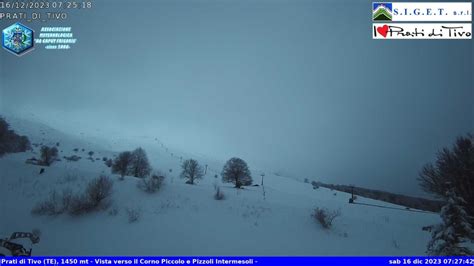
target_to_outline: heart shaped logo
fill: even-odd
[[[377,32],[385,38],[386,38],[387,34],[387,33],[389,29],[388,25],[385,25],[381,27],[377,27]]]

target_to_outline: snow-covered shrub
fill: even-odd
[[[81,194],[77,194],[72,197],[68,210],[71,215],[80,215],[88,213],[97,210],[105,210],[109,205],[107,201],[112,192],[113,183],[111,179],[105,176],[101,176],[90,181],[87,186],[85,191]]]
[[[74,196],[72,190],[68,188],[62,191],[61,202],[62,208],[62,212],[67,211],[69,208],[72,200]]]
[[[42,146],[41,149],[40,154],[41,152],[41,157],[40,164],[45,166],[49,166],[57,159],[58,153],[58,149],[55,147]]]
[[[139,181],[138,186],[138,188],[148,193],[154,193],[158,191],[161,187],[164,179],[165,177],[161,175],[157,174],[155,174],[150,177],[145,178]]]
[[[330,229],[335,218],[336,218],[341,215],[340,214],[340,210],[334,210],[332,211],[325,208],[316,208],[312,216],[316,219],[317,222],[321,224],[322,227],[326,229]]]
[[[113,182],[109,177],[102,175],[98,178],[96,178],[90,181],[87,186],[85,193],[92,206],[97,207],[107,198],[111,195],[112,192]]]
[[[94,208],[94,207],[87,197],[83,194],[77,194],[72,197],[69,205],[68,212],[69,214],[77,216],[85,214],[90,212],[95,209]]]
[[[37,215],[50,215],[48,216],[57,215],[63,213],[64,209],[61,203],[60,197],[57,193],[56,191],[52,191],[50,194],[49,198],[36,204],[31,211],[32,214]]]
[[[58,215],[66,212],[72,215],[81,215],[99,209],[105,210],[108,205],[106,201],[112,192],[113,183],[107,176],[102,176],[94,179],[89,182],[85,190],[81,193],[74,194],[71,189],[65,189],[60,196],[56,191],[52,191],[48,199],[35,205],[30,213],[40,215]]]
[[[133,223],[138,221],[140,219],[141,213],[139,209],[131,208],[127,208],[127,212],[128,220],[129,223]]]
[[[61,214],[69,210],[71,203],[73,199],[73,194],[71,189],[68,188],[63,190],[61,194],[60,194],[55,191],[51,191],[50,195],[48,199],[38,203],[32,209],[31,213],[37,215],[49,215],[49,216]]]
[[[473,252],[465,245],[469,240],[474,238],[474,232],[468,220],[467,212],[463,206],[466,202],[451,189],[447,193],[448,202],[442,209],[440,214],[443,222],[440,224],[432,227],[432,238],[428,244],[428,248],[427,252],[429,255],[454,256],[460,256],[473,255]]]

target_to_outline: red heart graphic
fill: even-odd
[[[385,25],[381,27],[377,27],[377,32],[383,36],[385,39],[387,35],[387,33],[389,29],[388,25]]]

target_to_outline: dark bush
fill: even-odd
[[[106,176],[103,176],[103,175],[98,178],[91,180],[88,184],[85,193],[89,202],[90,202],[93,207],[98,207],[103,201],[104,200],[110,196],[112,192],[113,182],[111,179]]]
[[[76,216],[85,214],[90,212],[95,209],[95,206],[91,203],[87,197],[88,196],[76,194],[71,199],[70,204],[68,209],[68,213],[71,215],[75,215]]]
[[[464,199],[465,203],[462,204],[470,217],[470,223],[474,226],[474,136],[470,134],[466,136],[458,137],[451,149],[443,148],[438,154],[435,164],[430,163],[425,165],[420,173],[419,180],[421,186],[425,191],[434,195],[443,200],[447,200],[446,196],[449,189],[453,189],[455,194]]]
[[[101,176],[90,181],[84,192],[77,194],[73,194],[71,190],[67,189],[63,191],[61,195],[58,195],[56,191],[51,192],[49,199],[39,203],[34,206],[31,212],[32,214],[41,215],[58,215],[66,212],[72,215],[81,215],[97,210],[101,207],[106,207],[109,205],[104,201],[111,195],[113,183],[107,176]]]
[[[331,211],[327,209],[316,208],[312,216],[315,218],[318,223],[320,223],[322,227],[326,229],[330,229],[335,218],[336,218],[341,215],[340,214],[340,210],[335,211]]]
[[[145,178],[141,180],[138,184],[138,187],[142,190],[148,193],[154,193],[158,191],[161,188],[165,177],[161,175],[155,174],[150,177]]]
[[[58,153],[58,149],[55,147],[49,148],[51,147],[46,146],[42,146],[41,149],[41,157],[40,164],[45,166],[49,166],[57,159]]]
[[[127,211],[128,221],[130,223],[138,222],[138,221],[140,218],[141,214],[140,210],[136,209],[129,208],[125,211]]]
[[[111,166],[112,168],[113,163],[112,159],[109,159],[105,161],[105,165],[110,168]]]
[[[46,215],[51,216],[60,214],[64,212],[64,207],[61,205],[61,201],[59,196],[58,196],[56,191],[52,191],[48,199],[43,201],[36,204],[31,211],[32,214],[37,215]]]
[[[146,152],[141,148],[139,147],[133,151],[131,155],[130,168],[130,174],[135,177],[143,178],[149,175],[151,171],[151,166],[150,166]]]
[[[127,151],[123,152],[121,152],[115,159],[113,162],[112,167],[112,173],[117,174],[119,174],[122,178],[126,175],[128,174],[132,156],[131,152]]]
[[[32,148],[30,142],[26,136],[21,136],[17,134],[12,130],[9,129],[9,124],[0,116],[0,156],[5,155],[3,154],[11,153],[24,152]]]
[[[71,155],[73,156],[65,156],[63,157],[66,161],[71,162],[79,161],[81,158],[82,157],[75,155]]]
[[[225,199],[225,195],[224,194],[218,186],[216,189],[216,193],[214,195],[214,199],[217,200],[223,200]]]

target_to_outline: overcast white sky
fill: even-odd
[[[456,137],[474,129],[473,56],[472,41],[376,41],[371,39],[371,1],[309,1],[297,0],[217,1],[211,0],[141,1],[96,1],[93,11],[78,14],[67,23],[29,24],[39,31],[40,26],[72,26],[79,43],[68,52],[52,52],[39,49],[19,58],[0,50],[0,78],[1,108],[16,111],[33,111],[41,118],[62,122],[67,129],[93,132],[96,128],[122,135],[132,134],[156,135],[169,142],[170,146],[224,160],[232,156],[242,156],[251,166],[279,170],[292,175],[334,183],[353,184],[421,196],[416,177],[423,164],[433,159],[437,150],[452,143]],[[9,24],[4,21],[0,21],[2,28]]]

